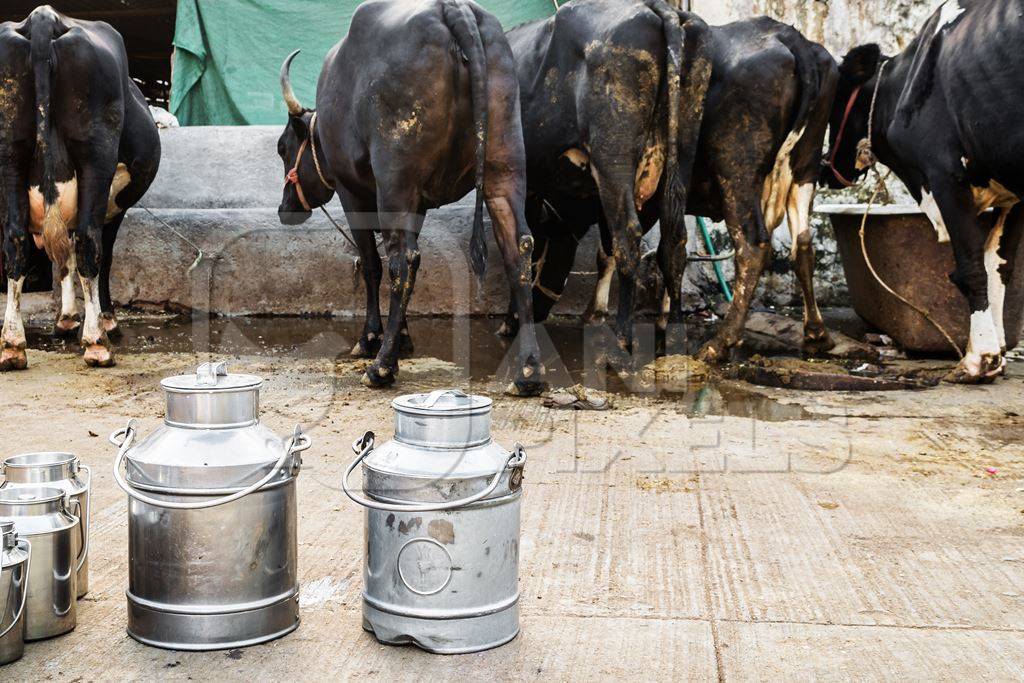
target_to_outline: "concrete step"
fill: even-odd
[[[111,278],[112,297],[119,303],[134,305],[152,303],[230,314],[310,314],[363,315],[365,308],[365,292],[355,250],[319,212],[301,226],[283,226],[273,208],[161,208],[148,211],[136,208],[129,211],[118,238]],[[409,311],[413,314],[431,315],[504,313],[508,304],[508,281],[488,224],[489,257],[484,283],[479,286],[468,262],[468,247],[473,211],[471,203],[463,202],[428,212],[420,240],[421,262]],[[575,275],[559,311],[582,312],[595,283],[594,275]],[[579,253],[589,262],[596,248],[596,230]],[[389,291],[386,271],[381,290],[382,308],[387,309]],[[342,211],[336,204],[330,210],[341,226],[349,230]],[[196,263],[199,248],[205,256]]]

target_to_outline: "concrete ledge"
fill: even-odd
[[[319,213],[302,226],[281,226],[276,214],[283,186],[284,164],[275,151],[282,126],[194,127],[161,130],[162,160],[157,179],[137,208],[130,210],[118,239],[112,275],[112,296],[121,304],[157,303],[177,308],[196,308],[222,314],[310,314],[363,315],[365,299],[361,277],[354,266],[355,251]],[[468,266],[467,253],[472,217],[471,196],[459,202],[428,213],[420,241],[422,260],[410,312],[420,315],[465,314],[497,314],[506,311],[508,296],[504,273],[492,235],[488,235],[490,259],[485,283],[478,288]],[[583,240],[567,290],[554,312],[569,315],[582,313],[593,290],[597,236],[595,229]],[[759,290],[759,302],[769,305],[800,305],[800,298],[787,262],[788,236],[782,229],[775,234],[776,257]],[[827,234],[816,237],[819,254],[819,303],[826,306],[846,302],[833,242]],[[702,300],[719,297],[713,271],[707,263],[689,265],[684,290],[688,306],[699,306]],[[140,207],[147,207],[207,254],[219,254],[219,260],[203,260],[190,271],[197,251]],[[690,221],[690,251],[704,252],[703,241]],[[348,229],[340,203],[333,201],[328,210]],[[716,244],[722,249],[729,243],[721,229],[716,231]],[[384,285],[381,303],[386,310],[389,290]],[[647,249],[656,245],[656,235],[648,235]],[[732,263],[725,262],[726,278],[732,278]]]
[[[365,308],[365,292],[355,250],[322,215],[316,215],[301,226],[281,226],[274,208],[226,209],[180,209],[130,210],[118,237],[111,280],[112,296],[121,304],[157,304],[236,315],[253,314],[306,314],[363,315]],[[507,279],[495,245],[491,239],[487,271],[482,286],[478,285],[468,262],[468,243],[472,220],[472,206],[464,202],[429,212],[420,239],[422,257],[410,312],[425,315],[504,313],[508,302]],[[575,276],[570,290],[559,309],[568,312],[582,312],[595,281],[594,275]],[[596,250],[596,230],[588,239],[580,253],[589,261]],[[382,310],[387,310],[389,292],[386,272],[381,291]],[[347,229],[342,211],[336,210],[331,213]],[[196,246],[204,252],[204,258],[192,268],[197,256]],[[169,231],[158,219],[162,219],[181,235]]]

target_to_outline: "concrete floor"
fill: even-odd
[[[432,656],[411,647],[382,646],[360,627],[362,512],[344,498],[338,482],[353,438],[371,427],[384,439],[390,431],[390,397],[449,383],[450,364],[422,359],[405,363],[397,390],[373,393],[358,386],[358,371],[345,362],[243,356],[232,360],[232,369],[255,372],[269,378],[262,401],[265,421],[281,434],[298,420],[309,426],[315,441],[299,478],[302,624],[295,633],[270,644],[226,652],[182,653],[141,646],[125,635],[126,505],[108,470],[114,454],[105,437],[129,417],[140,418],[144,433],[156,428],[163,410],[159,378],[195,367],[197,356],[183,353],[122,354],[116,369],[88,371],[74,353],[35,351],[26,373],[0,376],[4,421],[3,453],[65,449],[79,454],[95,471],[91,592],[79,606],[79,628],[64,637],[28,645],[24,659],[0,670],[2,680],[214,679],[221,680],[423,679],[746,679],[1017,680],[1024,678],[1024,423],[1024,366],[1012,365],[1010,378],[988,387],[941,386],[929,391],[826,395],[745,387],[756,398],[739,408],[724,398],[702,417],[691,400],[625,396],[611,412],[554,412],[538,401],[501,398],[497,383],[475,383],[472,389],[495,396],[495,436],[503,445],[521,439],[529,450],[522,525],[521,574],[522,634],[494,651],[464,656]]]

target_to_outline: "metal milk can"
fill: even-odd
[[[129,570],[127,633],[142,643],[178,650],[209,650],[247,646],[283,636],[298,627],[296,481],[301,465],[300,453],[312,444],[298,429],[285,441],[259,422],[259,392],[264,380],[254,375],[228,374],[224,363],[206,363],[194,374],[169,377],[161,382],[166,401],[165,424],[137,444],[134,420],[109,438],[119,449],[114,464],[114,480],[128,494]]]
[[[25,615],[28,576],[30,569],[30,542],[26,539],[19,539],[12,520],[0,520],[0,664],[12,662],[20,658],[24,653]]]
[[[0,518],[10,518],[19,537],[28,540],[31,545],[31,565],[29,569],[25,615],[25,641],[31,641],[55,636],[74,630],[77,618],[77,570],[84,558],[84,540],[81,536],[80,518],[74,512],[81,513],[81,504],[60,489],[40,486],[21,486],[0,489]]]
[[[36,452],[7,457],[0,466],[6,480],[0,487],[29,486],[42,486],[58,488],[69,494],[71,498],[77,500],[80,506],[81,535],[84,540],[82,563],[77,572],[78,599],[82,597],[88,592],[88,566],[91,470],[75,454],[63,452]],[[86,479],[80,478],[84,472]]]
[[[492,399],[455,390],[443,390],[425,394],[404,395],[393,401],[395,439],[375,448],[372,431],[352,445],[357,457],[347,469],[342,485],[347,496],[366,508],[366,553],[364,564],[363,627],[385,643],[412,643],[434,653],[461,653],[478,651],[504,644],[515,637],[519,631],[518,570],[522,484],[526,453],[518,443],[510,453],[490,439]],[[364,498],[348,488],[348,477],[362,463]]]

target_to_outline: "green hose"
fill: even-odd
[[[733,295],[727,281],[724,276],[720,261],[713,261],[712,263],[722,292],[728,302],[733,302]],[[716,251],[713,245],[705,219],[699,215],[696,219],[699,228],[703,236],[708,253],[712,256],[716,256]]]

